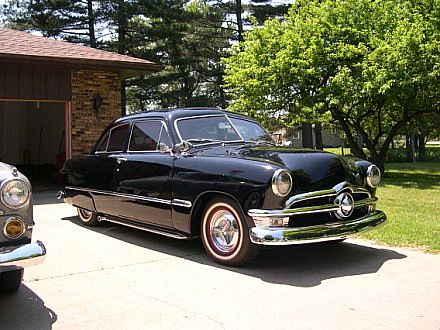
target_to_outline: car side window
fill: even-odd
[[[163,125],[161,121],[156,120],[154,121],[146,121],[138,122],[134,125],[130,142],[129,151],[156,151],[158,147],[158,143],[161,137],[161,132],[163,128]]]
[[[107,148],[108,140],[109,136],[109,132],[107,132],[103,137],[99,143],[97,149],[96,147],[96,152],[105,152]]]
[[[163,123],[162,125],[159,142],[161,145],[165,145],[169,147],[170,148],[172,148],[172,144],[170,138],[164,125]]]
[[[127,136],[128,132],[129,125],[128,124],[124,124],[116,127],[111,130],[108,144],[107,148],[107,152],[116,152],[123,151]]]

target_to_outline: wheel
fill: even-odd
[[[0,293],[12,293],[16,292],[19,288],[21,284],[23,276],[24,271],[25,270],[21,268],[16,270],[8,271],[1,273],[0,274]]]
[[[241,208],[235,201],[229,198],[223,197],[212,200],[205,209],[201,226],[202,239],[205,249],[211,258],[218,263],[230,266],[236,266],[244,264],[254,258],[258,252],[258,247],[251,242],[249,236],[249,226]]]
[[[99,224],[98,218],[96,213],[91,211],[86,210],[81,208],[77,208],[79,219],[87,226],[91,226],[91,227],[96,226],[100,225]]]

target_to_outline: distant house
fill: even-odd
[[[121,79],[159,70],[159,66],[149,61],[37,36],[22,32],[0,27],[0,161],[18,165],[56,164],[58,158],[63,155],[69,158],[89,150],[102,131],[110,122],[121,114]]]
[[[299,148],[303,147],[302,140],[302,130],[301,125],[297,125],[290,128],[283,128],[277,129],[273,131],[272,135],[276,141],[280,144],[286,145]],[[335,127],[322,129],[322,138],[324,147],[341,147],[343,144],[343,140]],[[316,137],[313,131],[313,143],[316,147]]]

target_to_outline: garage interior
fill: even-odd
[[[66,157],[65,116],[65,102],[11,101],[0,101],[0,161],[15,165],[21,171],[33,181],[40,185],[42,184],[59,183],[59,170],[63,163]]]

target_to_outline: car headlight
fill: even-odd
[[[17,179],[12,180],[8,181],[2,186],[1,193],[1,199],[4,204],[9,208],[16,209],[21,207],[28,201],[30,194],[30,188],[28,184],[21,180]]]
[[[292,188],[292,178],[290,174],[287,170],[282,169],[278,169],[274,174],[272,178],[272,189],[276,196],[284,197],[287,196],[290,192]]]
[[[378,167],[374,165],[370,165],[367,170],[367,174],[366,172],[367,178],[366,177],[367,183],[370,187],[375,188],[378,186],[381,180],[381,175],[380,171]]]

